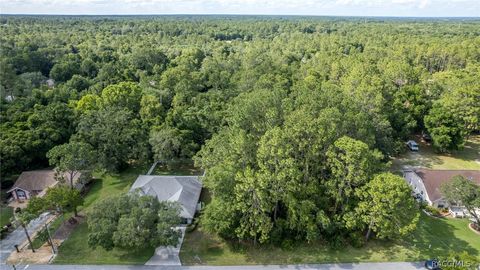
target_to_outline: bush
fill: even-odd
[[[9,227],[5,226],[4,227],[0,229],[0,239],[2,239],[7,235],[8,231],[8,228]]]
[[[329,246],[333,249],[337,250],[345,247],[347,244],[344,237],[340,236],[341,235],[337,235],[333,237],[332,237],[331,241],[328,242]]]
[[[440,216],[441,214],[440,210],[438,208],[430,206],[431,205],[427,205],[426,207],[425,205],[425,210],[429,213],[434,216]]]
[[[44,243],[48,241],[48,233],[45,228],[44,230],[39,231],[32,243],[33,244],[33,248],[36,249],[40,248]]]
[[[279,224],[273,228],[270,234],[270,242],[275,245],[277,246],[281,246],[287,237],[288,238],[284,233],[284,229],[282,228],[285,228],[283,220],[279,220]]]
[[[285,239],[287,240],[283,240],[281,244],[281,249],[284,250],[292,250],[294,247],[294,241],[290,239]]]
[[[88,185],[92,182],[93,178],[92,172],[90,171],[82,171],[82,173],[79,178],[80,183],[81,183],[86,186],[87,185]]]
[[[198,226],[199,220],[198,218],[194,218],[192,223],[187,226],[186,228],[186,232],[193,232],[196,228]]]
[[[350,245],[356,248],[359,248],[364,246],[366,242],[365,237],[365,236],[360,233],[352,233],[350,236]]]
[[[420,209],[424,209],[425,210],[427,206],[429,206],[427,202],[423,201],[419,203]]]

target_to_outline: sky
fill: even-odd
[[[350,16],[390,16],[413,17],[480,17],[480,0],[116,0],[4,0],[0,0],[0,14],[86,14],[95,15],[106,14],[110,15],[133,14],[252,14],[275,15],[305,15]]]

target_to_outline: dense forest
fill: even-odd
[[[192,158],[207,172],[203,182],[212,195],[212,201],[206,208],[201,220],[206,228],[226,238],[250,239],[256,242],[274,242],[286,239],[351,239],[362,243],[359,232],[374,232],[377,237],[390,237],[410,231],[415,218],[408,189],[391,174],[385,173],[389,158],[404,150],[406,139],[413,134],[429,133],[438,152],[446,152],[461,148],[468,136],[480,130],[480,22],[476,20],[436,20],[352,18],[232,16],[133,16],[129,17],[1,16],[0,21],[0,57],[1,121],[0,148],[2,181],[24,170],[49,166],[46,152],[58,145],[79,142],[94,149],[99,168],[110,171],[122,170],[134,160],[156,160],[165,162]],[[371,211],[388,199],[391,203],[376,211]]]

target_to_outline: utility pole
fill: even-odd
[[[21,223],[23,224],[21,225],[23,228],[27,237],[29,243],[31,248],[32,252],[35,253],[35,249],[34,248],[29,234],[25,224]]]
[[[49,230],[47,222],[45,225],[45,229],[47,233],[50,245],[51,245],[52,250],[53,254],[56,254],[56,251],[53,240],[52,240]]]

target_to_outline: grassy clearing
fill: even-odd
[[[6,206],[2,206],[1,208],[0,206],[0,227],[2,227],[10,223],[10,220],[13,216],[13,210],[15,210],[11,207]]]
[[[448,255],[452,251],[467,251],[471,254],[480,258],[480,237],[468,228],[468,220],[452,219],[436,219],[422,214],[420,221],[416,230],[410,237],[405,237],[406,240],[393,242],[381,241],[371,241],[365,246],[361,248],[346,247],[339,249],[331,249],[324,243],[314,243],[310,244],[302,243],[289,249],[283,249],[278,247],[266,246],[255,246],[228,242],[204,232],[200,227],[193,232],[187,234],[180,254],[182,263],[188,265],[202,264],[217,265],[256,264],[283,264],[306,263],[351,262],[411,261],[424,260],[438,256]]]
[[[102,248],[98,248],[94,249],[88,246],[87,240],[88,230],[86,222],[83,222],[72,232],[70,236],[59,248],[59,253],[54,262],[57,264],[143,264],[153,255],[154,249],[151,248],[137,251],[115,249],[108,251]],[[85,198],[85,204],[78,209],[83,213],[92,207],[93,203],[98,200],[127,192],[139,174],[145,174],[148,169],[148,165],[134,166],[119,174],[94,175],[98,178],[94,181],[93,185]]]
[[[455,151],[449,154],[440,154],[435,152],[432,146],[424,143],[417,136],[415,139],[420,145],[420,152],[412,152],[408,151],[395,158],[392,162],[392,170],[400,170],[404,165],[425,167],[432,169],[452,169],[464,170],[468,169],[475,170],[480,170],[480,136],[478,135],[470,138],[465,145],[464,149],[460,151]]]

